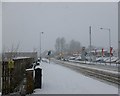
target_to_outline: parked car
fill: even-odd
[[[82,60],[81,57],[81,56],[79,56],[74,59],[80,61]]]
[[[120,59],[119,59],[115,62],[118,64],[120,64]]]
[[[118,57],[111,57],[111,62],[115,62],[114,63],[118,60]],[[105,62],[109,63],[110,61],[110,56]]]
[[[109,58],[110,57],[103,57],[103,61],[106,62]]]
[[[42,58],[42,62],[50,63],[48,62],[50,61],[46,58]]]
[[[73,56],[69,57],[68,57],[67,61],[73,62],[74,60],[75,62],[75,57],[71,57]]]
[[[103,57],[98,57],[96,60],[96,62],[100,62],[100,63],[104,62],[103,59]]]

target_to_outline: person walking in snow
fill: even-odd
[[[49,50],[48,53],[49,64],[50,64],[50,60],[51,50]]]

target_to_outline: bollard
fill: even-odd
[[[27,78],[26,87],[26,93],[29,94],[33,93],[34,87],[33,72],[33,69],[27,69],[26,72],[26,80]]]
[[[35,69],[35,89],[38,88],[40,88],[41,90],[42,86],[42,69],[38,66],[36,66]]]

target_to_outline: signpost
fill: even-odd
[[[13,60],[9,60],[8,64],[8,68],[11,69],[15,68],[14,67],[14,61]]]

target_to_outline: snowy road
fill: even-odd
[[[42,89],[35,89],[35,93],[33,94],[118,94],[118,88],[111,85],[106,84],[102,82],[96,80],[85,76],[70,69],[53,63],[49,64],[50,63],[42,63],[42,66],[41,64],[43,71],[43,82]]]

